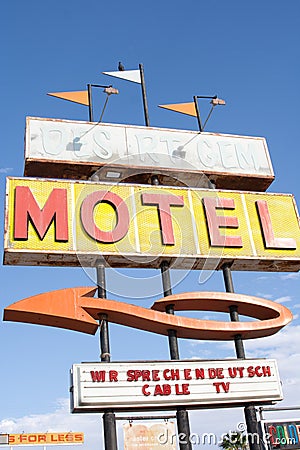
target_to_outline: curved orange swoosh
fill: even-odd
[[[283,305],[256,297],[230,293],[214,292],[195,292],[172,295],[163,298],[155,302],[151,309],[112,300],[94,298],[96,287],[78,287],[49,292],[24,299],[9,306],[4,310],[4,320],[52,326],[92,334],[96,333],[101,315],[106,314],[109,321],[119,324],[159,334],[167,335],[169,329],[176,330],[178,337],[183,338],[211,340],[232,340],[236,334],[240,334],[243,339],[248,339],[273,335],[292,320],[292,313]],[[174,309],[183,310],[229,312],[229,306],[236,305],[240,314],[256,318],[261,320],[249,322],[230,322],[214,321],[171,315],[164,312],[166,305],[174,304]]]

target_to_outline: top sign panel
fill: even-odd
[[[159,174],[161,183],[166,185],[182,185],[194,187],[207,187],[208,178],[220,189],[237,189],[257,191],[265,191],[274,179],[274,174],[265,138],[208,133],[202,133],[190,131],[108,124],[101,124],[53,119],[27,118],[25,154],[25,176],[41,176],[54,178],[87,179],[96,174],[98,181],[122,181],[143,183],[148,182],[152,173]]]

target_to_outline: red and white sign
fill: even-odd
[[[283,399],[276,361],[272,360],[260,359],[248,360],[233,360],[205,361],[201,360],[152,362],[90,363],[74,364],[72,370],[72,384],[71,388],[72,398],[72,412],[100,412],[108,408],[120,410],[171,409],[180,406],[189,408],[235,406],[253,402],[257,404],[274,402]]]

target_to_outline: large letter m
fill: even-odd
[[[52,222],[55,224],[55,241],[68,241],[68,220],[67,197],[67,189],[53,189],[45,203],[41,209],[29,187],[25,186],[17,186],[15,190],[15,204],[14,239],[19,240],[28,240],[28,226],[30,221],[37,233],[40,239],[43,240]]]

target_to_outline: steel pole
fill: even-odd
[[[190,429],[188,412],[183,408],[177,408],[176,416],[180,450],[192,450],[192,446],[190,440]],[[163,261],[161,264],[161,274],[164,297],[172,295],[172,291],[170,275],[169,270],[169,265],[167,261]],[[180,360],[177,334],[176,330],[170,329],[168,331],[169,351],[171,360]],[[166,314],[174,314],[174,305],[171,303],[166,306]],[[151,178],[151,183],[156,186],[159,185],[159,180],[157,175],[153,175]]]
[[[143,64],[139,64],[140,75],[141,81],[141,85],[143,102],[144,114],[145,120],[145,124],[147,127],[151,125],[150,124],[148,109],[148,105],[146,93],[146,88],[144,75],[144,71]]]
[[[179,440],[179,444],[180,450],[192,450],[192,446],[190,440],[190,429],[188,412],[183,408],[177,408],[176,416],[177,420],[177,425]],[[161,265],[161,270],[162,280],[164,295],[166,297],[172,294],[171,283],[169,269],[169,265],[167,261],[163,261]],[[168,332],[169,346],[170,356],[171,360],[180,360],[177,334],[176,330],[169,329]],[[166,306],[166,314],[174,314],[174,306],[171,302],[170,304]]]
[[[93,122],[93,113],[92,96],[92,85],[90,84],[87,85],[88,89],[88,99],[89,115],[89,121],[92,122]]]
[[[197,96],[194,96],[193,98],[195,107],[196,115],[198,123],[200,133],[201,131],[202,133],[203,129],[201,121],[200,112],[198,103]]]
[[[244,412],[247,430],[249,445],[250,450],[261,450],[260,441],[260,435],[255,406],[251,405],[245,405]],[[234,289],[232,277],[231,270],[229,265],[224,265],[222,269],[223,273],[225,287],[227,292],[234,293]],[[237,334],[234,338],[236,354],[237,358],[242,359],[246,359],[243,341],[241,335]],[[238,309],[236,305],[231,305],[229,308],[230,318],[232,322],[238,322],[239,318]]]
[[[231,271],[229,265],[224,265],[222,271],[223,269],[223,274],[226,292],[229,292],[234,293],[234,289]],[[241,337],[242,336],[238,334],[234,336],[234,340],[236,353],[237,358],[241,359],[245,359],[245,352],[243,342]],[[232,322],[238,322],[239,320],[238,309],[236,305],[231,305],[229,308],[230,318]]]
[[[105,445],[105,450],[117,450],[117,438],[116,427],[115,414],[110,410],[106,410],[103,416],[104,441]],[[110,352],[109,335],[107,315],[103,314],[99,314],[100,339],[100,343],[101,353],[100,357],[102,362],[110,362]],[[97,290],[98,298],[106,298],[106,289],[105,268],[102,263],[98,263],[96,268],[97,272],[97,284],[98,288]]]
[[[117,442],[116,425],[115,414],[111,411],[106,411],[103,415],[104,438],[105,444],[105,449],[108,450],[116,450],[117,448]]]

